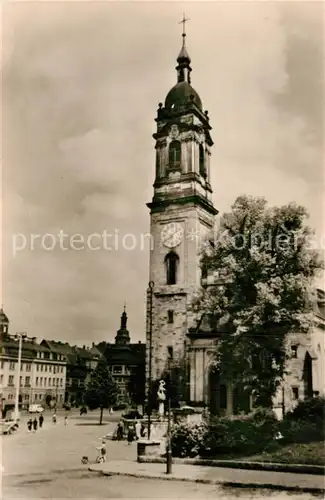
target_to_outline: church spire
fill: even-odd
[[[115,338],[115,343],[121,345],[126,345],[130,343],[130,339],[129,332],[127,329],[127,321],[126,304],[124,304],[124,308],[123,312],[121,316],[121,321],[120,328],[117,332],[117,334]]]
[[[177,73],[177,77],[178,83],[185,81],[190,82],[190,73],[192,70],[190,66],[191,60],[187,50],[185,41],[186,37],[185,24],[189,19],[185,17],[185,14],[183,14],[183,20],[178,24],[183,24],[182,41],[182,45],[181,50],[177,58],[178,67],[176,67]]]
[[[124,308],[121,318],[121,329],[126,329],[127,323],[126,305],[126,304],[125,302],[124,307]]]

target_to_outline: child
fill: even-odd
[[[100,447],[96,449],[100,451],[100,455],[101,457],[103,462],[107,461],[106,460],[106,444],[104,440],[102,440],[102,442],[101,447]]]

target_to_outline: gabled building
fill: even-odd
[[[98,363],[103,357],[102,353],[96,348],[94,344],[90,347],[82,346],[84,347],[72,346],[66,342],[43,340],[41,344],[45,346],[54,354],[63,354],[66,360],[67,369],[64,401],[77,406],[82,405],[82,396],[89,376],[92,370],[96,368]]]

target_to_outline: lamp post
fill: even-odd
[[[19,340],[18,357],[18,362],[16,374],[17,381],[16,382],[16,388],[15,403],[14,416],[14,420],[17,421],[19,420],[19,403],[20,381],[21,362],[22,346],[22,340],[27,336],[25,332],[17,332],[15,337]]]
[[[171,388],[172,384],[171,367],[172,357],[173,355],[171,347],[168,351],[168,373],[169,377],[168,404],[168,411],[167,430],[166,453],[166,474],[172,474],[172,461],[171,438]]]
[[[147,402],[148,427],[148,440],[150,440],[151,432],[151,396],[152,374],[152,341],[153,309],[153,296],[154,282],[150,280],[148,287],[149,287],[147,292],[148,300],[149,327],[148,331],[149,335],[149,348],[148,371],[148,381]]]

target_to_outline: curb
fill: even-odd
[[[122,476],[146,479],[189,482],[196,483],[218,485],[225,487],[229,487],[247,489],[269,489],[281,491],[288,491],[305,493],[316,494],[325,494],[325,488],[302,487],[296,486],[289,486],[277,484],[261,483],[244,483],[218,480],[214,479],[206,479],[176,476],[164,474],[152,474],[148,475],[143,473],[133,472],[123,472],[119,471],[109,472],[102,471],[89,467],[88,470],[102,476]]]
[[[252,462],[242,461],[220,460],[198,459],[189,459],[173,458],[173,463],[178,464],[195,465],[215,467],[220,467],[238,469],[254,470],[278,472],[284,472],[301,474],[320,475],[325,475],[325,466],[302,464],[287,464],[267,462]],[[165,463],[167,459],[160,457],[154,458],[146,455],[138,457],[138,463]]]

